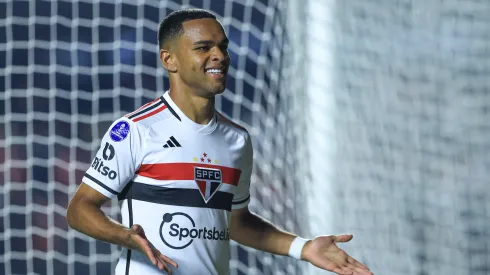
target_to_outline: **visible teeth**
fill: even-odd
[[[219,74],[223,73],[222,72],[222,70],[218,69],[211,69],[207,70],[208,73]]]

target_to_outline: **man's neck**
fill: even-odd
[[[199,124],[203,124],[204,125],[208,124],[213,117],[215,108],[214,103],[214,97],[210,99],[201,97],[194,95],[190,92],[181,90],[182,91],[176,91],[170,87],[169,94],[171,99],[184,114],[191,120]]]

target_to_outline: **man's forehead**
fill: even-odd
[[[198,19],[187,21],[183,23],[183,32],[182,36],[192,39],[222,39],[226,37],[222,26],[217,20],[210,18],[206,18],[202,19]]]

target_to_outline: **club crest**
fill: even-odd
[[[220,169],[209,168],[199,167],[194,167],[194,175],[195,181],[198,186],[200,192],[205,202],[208,203],[209,201],[218,190],[222,183],[222,174]]]

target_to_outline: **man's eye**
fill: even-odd
[[[202,46],[204,47],[200,47],[196,48],[196,50],[203,51],[209,50],[208,49],[208,47],[206,46]]]

